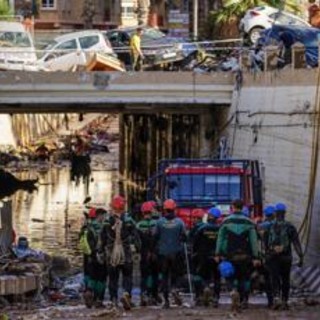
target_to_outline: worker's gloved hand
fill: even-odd
[[[219,264],[222,259],[218,256],[215,256],[214,259],[217,264]]]
[[[261,261],[257,259],[253,260],[253,266],[256,267],[260,267],[261,265]]]
[[[303,261],[304,263],[303,258],[304,257],[300,257],[298,264],[298,267],[301,268],[303,267]]]

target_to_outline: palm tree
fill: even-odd
[[[3,15],[1,16],[10,15],[11,13],[11,11],[7,0],[0,0],[0,16]]]

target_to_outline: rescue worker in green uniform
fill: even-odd
[[[137,225],[137,229],[140,237],[141,243],[141,257],[140,264],[141,286],[141,306],[145,306],[149,304],[156,304],[158,297],[158,263],[155,244],[155,232],[157,221],[152,218],[152,213],[154,210],[154,204],[150,201],[142,204],[141,211],[143,218]]]
[[[98,254],[100,243],[100,236],[106,211],[103,209],[99,209],[91,208],[88,216],[88,220],[80,232],[80,248],[84,254],[84,277],[85,287],[84,298],[86,306],[90,308],[93,306],[102,307],[106,288],[107,271],[104,262],[99,259]]]
[[[266,257],[268,266],[271,273],[272,289],[273,294],[276,300],[281,299],[281,303],[275,303],[273,308],[279,308],[286,311],[288,308],[288,303],[290,287],[290,275],[293,257],[292,254],[292,244],[299,258],[298,266],[302,267],[303,263],[303,253],[297,230],[291,223],[285,220],[285,215],[287,210],[286,205],[282,203],[275,204],[275,221],[273,222],[268,230],[266,238]]]
[[[118,195],[111,200],[111,211],[110,216],[105,222],[101,234],[101,252],[105,252],[109,278],[109,292],[111,301],[116,305],[118,304],[118,289],[120,272],[122,275],[123,286],[124,292],[121,301],[125,309],[130,309],[132,305],[131,298],[133,271],[132,248],[133,245],[138,252],[140,249],[140,243],[139,236],[137,232],[135,222],[125,210],[125,200],[122,196]]]
[[[217,261],[226,259],[231,262],[234,268],[234,274],[230,279],[232,305],[232,309],[238,310],[240,308],[244,309],[248,307],[248,301],[250,290],[250,278],[254,266],[260,265],[260,258],[257,233],[255,224],[242,213],[243,204],[242,200],[235,200],[232,204],[232,214],[227,217],[223,222],[220,228],[217,241],[216,254]]]
[[[221,216],[221,211],[217,208],[214,207],[208,210],[208,218],[207,223],[202,223],[195,232],[193,240],[193,251],[197,261],[198,261],[196,269],[194,270],[197,276],[201,279],[204,286],[200,286],[196,292],[196,298],[198,302],[201,300],[201,296],[203,296],[203,301],[205,306],[208,306],[211,300],[214,307],[218,307],[218,304],[220,296],[220,275],[217,262],[215,260],[216,243],[219,230],[218,220]],[[213,281],[214,286],[213,299],[209,298],[210,291],[209,287]]]
[[[270,205],[265,207],[263,212],[264,214],[264,220],[256,225],[257,227],[259,238],[261,245],[262,262],[263,262],[261,266],[258,270],[259,274],[262,274],[264,279],[264,289],[266,293],[268,302],[268,307],[272,309],[274,303],[273,298],[271,278],[270,267],[266,258],[266,237],[271,226],[274,220],[275,207]]]

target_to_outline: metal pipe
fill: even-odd
[[[198,0],[193,0],[193,37],[195,41],[198,37]]]

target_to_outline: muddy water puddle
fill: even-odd
[[[87,195],[84,185],[82,183],[78,186],[70,182],[69,168],[65,167],[57,168],[53,167],[48,170],[43,170],[39,172],[28,171],[16,174],[21,178],[26,179],[32,177],[38,176],[40,184],[38,192],[32,194],[28,194],[24,192],[18,192],[13,198],[13,221],[17,236],[24,236],[28,237],[31,248],[42,250],[52,255],[61,255],[69,257],[78,257],[77,247],[78,241],[78,233],[83,222],[83,210],[85,209],[83,202]],[[93,182],[90,183],[89,194],[92,199],[92,203],[104,206],[108,206],[113,190],[113,182],[116,171],[93,170]]]

